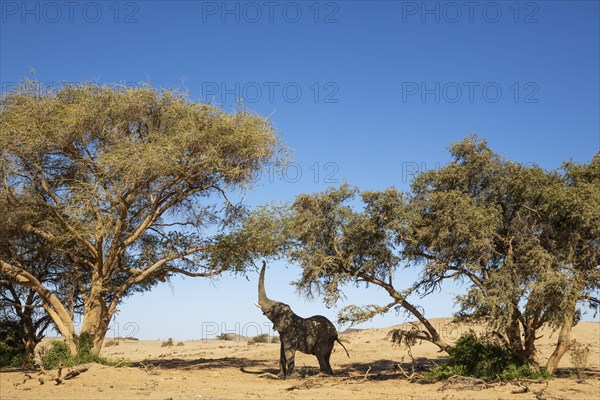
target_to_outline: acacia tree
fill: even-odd
[[[348,306],[340,312],[340,322],[361,322],[394,308],[407,311],[420,321],[424,327],[394,333],[397,341],[421,339],[431,341],[444,351],[451,349],[418,306],[407,300],[410,295],[425,296],[438,289],[447,279],[457,279],[467,283],[467,293],[455,299],[460,308],[456,319],[483,322],[516,358],[536,369],[539,362],[535,343],[543,326],[561,330],[555,351],[545,366],[551,373],[568,347],[570,330],[577,319],[577,306],[594,300],[590,295],[600,284],[598,245],[600,221],[600,191],[597,154],[589,165],[566,164],[562,171],[548,171],[503,160],[476,137],[470,137],[449,147],[454,160],[439,170],[425,172],[417,176],[409,193],[404,194],[394,189],[377,192],[361,192],[346,185],[311,195],[301,195],[288,207],[267,207],[254,213],[239,232],[241,243],[253,242],[255,247],[248,256],[280,255],[298,263],[303,270],[301,279],[295,284],[304,292],[320,291],[329,305],[338,301],[344,284],[363,282],[383,288],[393,300],[387,305]],[[415,283],[401,284],[403,267],[419,269],[421,275]],[[265,237],[275,238],[268,245],[261,247]]]
[[[80,335],[76,335],[71,314],[55,292],[15,259],[0,259],[0,272],[13,281],[35,291],[73,353],[85,342],[92,354],[98,354],[111,319],[121,299],[136,290],[143,290],[176,274],[198,277],[215,276],[224,270],[210,257],[209,250],[215,232],[221,232],[236,216],[236,208],[228,199],[228,193],[247,187],[257,172],[277,154],[279,142],[269,121],[244,109],[229,114],[210,104],[191,102],[185,93],[173,90],[157,90],[148,85],[137,88],[97,85],[88,83],[65,85],[52,92],[42,92],[36,83],[28,81],[3,97],[0,104],[0,160],[2,167],[1,196],[7,199],[9,212],[23,209],[43,213],[47,218],[22,224],[19,230],[37,235],[73,261],[71,278],[83,300],[83,319]]]
[[[451,277],[466,279],[470,285],[467,294],[456,299],[460,306],[459,319],[484,321],[517,358],[535,368],[539,363],[536,346],[539,330],[544,326],[568,332],[577,320],[577,306],[590,300],[590,292],[600,285],[598,241],[598,226],[600,222],[600,187],[598,183],[598,155],[587,165],[566,165],[564,171],[548,171],[503,160],[489,149],[484,141],[471,138],[452,145],[453,162],[441,169],[420,174],[412,184],[412,205],[417,216],[411,240],[405,242],[404,255],[423,265],[423,279],[417,284],[427,292],[437,287],[442,281]],[[568,346],[568,334],[560,333],[554,353],[545,365],[549,373],[553,372]]]

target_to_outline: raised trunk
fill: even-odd
[[[546,369],[548,373],[553,374],[557,367],[561,359],[572,344],[570,337],[574,323],[575,311],[575,304],[566,312],[560,329],[556,347],[546,363]]]
[[[266,267],[266,262],[263,261],[262,269],[261,269],[258,286],[259,300],[259,305],[264,313],[271,307],[274,302],[267,297],[264,282]]]

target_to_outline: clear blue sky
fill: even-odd
[[[0,80],[5,91],[33,68],[41,82],[96,80],[100,82],[151,82],[157,86],[173,87],[183,84],[195,99],[213,99],[231,108],[240,95],[248,107],[272,118],[287,144],[294,149],[295,161],[285,177],[265,175],[246,199],[251,206],[271,200],[289,200],[299,193],[317,191],[337,182],[347,182],[366,189],[406,188],[412,170],[433,167],[448,162],[447,144],[473,132],[487,139],[493,149],[509,159],[555,169],[565,160],[589,161],[600,145],[599,63],[600,13],[598,1],[477,2],[472,8],[462,2],[361,1],[305,2],[80,1],[70,5],[61,2],[2,1],[1,6],[0,54]],[[231,331],[239,321],[242,333],[254,334],[253,327],[268,322],[252,304],[256,296],[256,275],[250,274],[249,279],[225,277],[217,281],[178,279],[149,293],[127,299],[115,321],[121,335],[130,334],[126,322],[134,322],[140,338],[199,338],[223,322]],[[309,302],[299,297],[288,283],[298,277],[299,268],[274,263],[268,272],[267,284],[270,297],[289,302],[299,315],[323,314],[335,320],[336,309],[327,310],[319,301]],[[428,316],[448,316],[452,313],[451,296],[462,288],[450,284],[444,294],[432,296],[422,302]],[[388,303],[388,298],[377,289],[349,288],[347,304]],[[392,313],[362,326],[390,326],[404,320]]]

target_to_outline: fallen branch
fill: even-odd
[[[56,385],[58,385],[62,384],[63,380],[61,379],[62,369],[62,365],[60,365],[57,372],[57,377],[54,378],[55,382],[56,380]]]
[[[68,380],[73,378],[79,375],[84,372],[85,372],[90,368],[86,366],[69,371],[64,377],[64,380]]]
[[[144,371],[149,375],[157,375],[159,374],[158,367],[152,364],[145,364],[141,362],[140,361],[140,366],[143,367]]]
[[[417,372],[416,371],[416,362],[412,353],[411,347],[408,347],[408,354],[411,359],[411,372],[410,374],[405,371],[402,366],[402,364],[404,361],[404,355],[401,359],[400,363],[394,365],[394,368],[400,370],[403,376],[411,382],[413,382],[418,379],[419,379],[423,376]]]
[[[502,382],[492,383],[488,383],[481,379],[470,377],[463,376],[459,375],[455,375],[447,379],[447,380],[437,391],[443,391],[448,389],[459,390],[482,390],[488,388],[494,387],[502,384]]]
[[[370,372],[371,368],[371,366],[369,366],[366,372],[364,378],[360,381],[362,382],[366,381],[368,377],[368,373]]]
[[[90,368],[86,366],[85,366],[69,370],[65,375],[66,376],[62,377],[62,366],[59,366],[57,373],[57,376],[52,379],[56,382],[56,386],[61,384],[66,380],[72,379],[73,378],[88,370]],[[40,378],[40,384],[44,384],[43,379]]]

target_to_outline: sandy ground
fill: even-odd
[[[57,371],[48,371],[46,376],[30,373],[33,379],[25,380],[25,371],[5,369],[0,371],[0,399],[200,399],[209,400],[232,399],[460,399],[600,399],[600,323],[582,322],[574,329],[574,337],[591,348],[587,380],[579,381],[573,377],[569,354],[564,357],[560,365],[561,378],[539,383],[524,382],[529,392],[517,394],[511,392],[524,388],[512,383],[496,384],[486,388],[478,387],[459,388],[465,382],[410,383],[396,368],[397,363],[409,369],[405,350],[392,345],[386,335],[390,328],[359,331],[341,335],[351,355],[349,359],[337,343],[331,360],[336,377],[318,376],[318,364],[315,357],[297,353],[296,366],[306,377],[286,380],[277,379],[279,344],[249,344],[244,340],[223,341],[215,340],[183,342],[182,346],[162,347],[160,341],[121,341],[118,346],[105,347],[102,355],[112,358],[125,358],[136,363],[134,367],[113,367],[91,364],[88,371],[57,386],[50,378]],[[421,369],[444,358],[430,343],[416,345],[413,352]],[[470,328],[464,326],[447,325],[448,320],[434,320],[450,341]],[[544,362],[552,350],[551,344],[557,338],[546,331],[539,345],[540,357]],[[39,384],[38,377],[45,378],[45,384]]]

